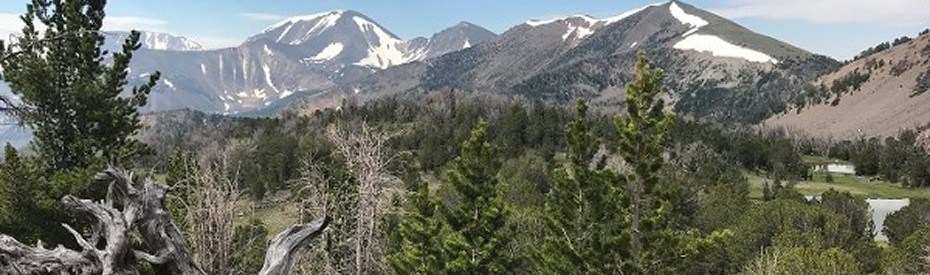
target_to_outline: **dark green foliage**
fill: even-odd
[[[618,153],[632,171],[626,175],[626,186],[623,190],[628,199],[621,202],[623,208],[630,216],[629,236],[630,240],[630,261],[633,272],[670,272],[674,267],[667,264],[655,264],[665,262],[676,247],[677,232],[670,227],[671,209],[675,200],[672,188],[660,188],[659,173],[665,161],[663,155],[668,138],[669,129],[674,120],[674,116],[665,112],[665,102],[659,97],[662,78],[662,70],[653,70],[646,59],[645,53],[639,52],[636,68],[638,79],[626,85],[626,116],[615,116],[615,122],[620,137]]]
[[[856,60],[867,57],[876,53],[889,49],[892,45],[888,42],[884,42],[872,47],[871,47],[861,52],[852,59]]]
[[[869,176],[879,176],[884,180],[892,182],[901,182],[904,186],[913,187],[930,186],[930,156],[917,143],[917,134],[912,130],[901,131],[897,137],[888,137],[882,142],[879,138],[862,139],[854,141],[846,141],[834,144],[829,148],[828,156],[850,161],[856,166],[856,175]]]
[[[5,178],[0,184],[15,193],[6,194],[4,215],[13,219],[2,227],[12,227],[8,232],[30,244],[40,238],[44,243],[73,245],[74,239],[59,224],[64,222],[82,229],[85,221],[67,214],[58,200],[67,193],[83,198],[98,200],[104,197],[106,185],[92,183],[93,176],[108,161],[131,166],[135,157],[145,152],[145,146],[131,137],[141,128],[135,109],[145,104],[147,95],[159,77],[157,72],[152,75],[148,82],[138,87],[126,87],[127,70],[134,50],[139,48],[139,33],[133,32],[124,43],[121,51],[108,56],[100,48],[105,41],[99,29],[103,26],[105,1],[51,1],[33,0],[27,6],[27,11],[21,18],[25,25],[22,35],[0,43],[0,66],[3,70],[2,81],[9,84],[11,92],[22,100],[24,109],[22,116],[24,124],[33,130],[34,138],[31,148],[37,156],[10,159],[9,169],[4,169]],[[38,23],[47,26],[40,34]]]
[[[46,244],[56,244],[75,245],[73,237],[60,225],[63,221],[73,225],[82,225],[81,220],[77,219],[65,211],[59,200],[63,195],[72,194],[80,197],[100,199],[105,192],[98,186],[91,186],[91,180],[94,174],[102,167],[99,163],[89,168],[64,170],[45,177],[42,167],[42,163],[35,158],[22,157],[11,146],[7,145],[4,157],[4,161],[0,166],[0,232],[11,235],[26,243],[34,243],[40,239]]]
[[[923,226],[916,230],[890,249],[885,257],[885,261],[883,265],[884,270],[891,274],[925,274],[930,272],[930,250],[928,250],[928,244],[930,244],[930,227]]]
[[[860,72],[858,68],[853,71],[847,74],[840,78],[833,81],[831,87],[831,91],[838,97],[846,93],[859,90],[864,82],[868,81],[871,75],[871,71],[864,72]]]
[[[495,150],[489,142],[486,130],[487,125],[482,119],[473,130],[470,138],[462,144],[460,154],[452,163],[450,169],[446,171],[447,184],[451,185],[460,199],[454,203],[447,203],[443,210],[443,220],[450,230],[443,241],[443,249],[444,271],[450,274],[504,274],[512,271],[512,266],[515,262],[515,255],[509,254],[506,250],[512,237],[506,234],[508,227],[507,223],[508,212],[501,197],[497,174],[501,165]]]
[[[891,45],[892,47],[896,46],[912,41],[913,39],[907,36],[902,36],[902,37],[894,39]]]
[[[431,199],[428,184],[418,179],[409,179],[405,182],[408,186],[406,199],[405,214],[401,217],[396,240],[397,244],[387,257],[388,264],[393,274],[439,274],[444,268],[442,245],[442,225],[439,220],[438,213],[440,204]]]
[[[509,214],[508,227],[512,232],[508,233],[513,239],[508,250],[515,255],[525,256],[519,258],[516,265],[511,268],[517,274],[532,273],[536,265],[530,256],[540,245],[546,237],[545,229],[545,205],[546,191],[550,189],[552,180],[550,164],[542,157],[532,153],[528,153],[518,158],[513,158],[504,162],[498,175],[501,181],[502,197],[508,207]]]
[[[575,118],[566,128],[567,150],[566,161],[554,172],[552,185],[546,197],[546,238],[536,253],[538,274],[620,274],[629,258],[628,245],[629,240],[621,233],[625,226],[618,199],[622,199],[620,178],[605,170],[605,159],[595,157],[601,143],[591,130],[591,124],[588,120],[587,107],[583,101],[578,101]]]
[[[264,262],[264,258],[267,247],[268,232],[260,220],[253,218],[248,224],[237,226],[234,232],[232,248],[234,268],[231,268],[238,274],[246,275],[257,274],[261,269]]]
[[[924,227],[930,226],[930,201],[923,199],[911,199],[909,205],[887,216],[885,220],[883,232],[892,244],[899,244],[906,238],[913,233]]]
[[[776,270],[776,274],[811,274],[834,275],[850,275],[863,274],[859,269],[855,258],[847,252],[841,249],[833,248],[823,250],[809,247],[799,247],[790,249],[781,256]]]
[[[175,148],[174,152],[165,165],[165,184],[172,188],[178,188],[175,190],[183,190],[183,186],[187,184],[192,184],[190,177],[195,173],[196,169],[194,160],[191,154],[179,148]],[[186,192],[173,192],[172,196],[168,196],[165,203],[175,222],[182,228],[186,228],[185,220],[183,215],[186,211],[184,202],[188,201],[189,197]]]
[[[733,231],[736,235],[736,248],[739,252],[737,257],[731,260],[746,263],[764,247],[776,246],[784,248],[789,247],[813,247],[817,248],[842,246],[846,236],[850,235],[852,231],[844,217],[819,207],[812,207],[798,200],[781,200],[778,199],[751,207],[747,212],[733,227]]]
[[[145,104],[147,95],[159,77],[159,73],[152,74],[147,83],[131,89],[128,97],[119,96],[127,89],[127,71],[133,52],[139,48],[139,32],[133,32],[125,42],[120,52],[114,53],[109,62],[101,48],[105,40],[99,29],[103,26],[105,1],[52,1],[34,0],[27,7],[27,13],[21,18],[26,26],[23,30],[23,35],[0,45],[4,57],[0,63],[3,69],[2,80],[8,83],[12,92],[21,98],[26,109],[23,120],[34,132],[34,147],[48,172],[90,165],[99,154],[110,160],[126,161],[142,152],[143,145],[130,138],[140,127],[135,108]],[[48,27],[40,34],[34,22],[39,22]]]
[[[928,71],[923,72],[917,77],[915,85],[913,88],[913,92],[910,97],[918,96],[924,93],[928,90],[930,90],[930,69],[926,70]]]
[[[744,213],[750,209],[751,203],[748,198],[749,192],[749,183],[737,170],[730,170],[719,176],[718,183],[707,188],[701,203],[701,208],[697,219],[699,228],[708,233],[718,230],[729,228],[737,221],[741,218]]]

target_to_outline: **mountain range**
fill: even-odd
[[[495,37],[492,32],[470,23],[463,22],[437,33],[431,37],[403,40],[367,16],[354,11],[333,11],[311,15],[288,18],[251,37],[238,47],[203,51],[171,51],[148,49],[137,52],[131,65],[135,81],[143,81],[149,72],[162,71],[161,85],[152,92],[146,111],[156,111],[187,108],[214,113],[234,114],[263,108],[297,93],[312,93],[319,92],[361,79],[386,68],[409,62],[429,59],[479,44]]]
[[[607,18],[578,15],[526,21],[498,35],[472,23],[462,22],[427,37],[404,39],[366,15],[346,9],[289,18],[272,25],[235,47],[206,51],[195,42],[175,35],[143,32],[143,46],[135,55],[130,69],[131,83],[141,83],[151,71],[160,71],[163,75],[143,112],[185,109],[228,115],[271,116],[284,112],[307,113],[317,109],[337,107],[348,99],[361,102],[387,96],[417,96],[433,92],[453,90],[465,94],[489,94],[562,104],[584,97],[600,108],[622,108],[624,84],[636,77],[633,68],[637,51],[644,51],[654,66],[664,69],[664,96],[679,115],[714,121],[785,126],[811,130],[848,131],[851,127],[830,128],[815,118],[835,117],[862,107],[853,103],[868,100],[863,89],[885,90],[894,82],[905,92],[907,86],[929,85],[930,72],[926,72],[925,36],[876,54],[889,56],[871,56],[843,63],[752,31],[722,17],[677,0],[649,5]],[[866,74],[885,74],[859,84],[855,92],[829,93],[849,79]],[[889,103],[875,108],[894,110],[888,106],[899,104],[921,105],[922,93],[891,102],[889,98],[874,94]],[[126,33],[108,33],[106,49],[115,50]],[[876,125],[889,125],[901,112],[888,111],[888,119],[865,119]],[[914,116],[915,123],[930,120],[930,109],[927,116]]]
[[[601,106],[621,106],[623,85],[634,77],[633,66],[637,50],[644,50],[655,66],[665,69],[666,93],[677,111],[683,114],[720,121],[755,123],[789,108],[794,101],[801,101],[814,91],[811,80],[838,67],[840,63],[828,57],[817,55],[764,35],[755,33],[726,19],[679,1],[671,1],[647,6],[605,19],[596,19],[583,15],[525,22],[486,42],[432,59],[415,61],[381,70],[362,80],[344,84],[291,104],[291,108],[304,111],[338,104],[341,98],[354,97],[364,99],[397,94],[414,94],[453,89],[467,93],[489,93],[519,96],[558,103],[570,102],[577,97],[589,98]]]

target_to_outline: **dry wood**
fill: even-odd
[[[168,188],[156,183],[150,178],[134,181],[132,174],[124,170],[112,167],[97,175],[97,181],[110,183],[106,200],[99,202],[79,199],[69,195],[62,198],[62,202],[71,211],[93,217],[97,222],[92,228],[89,240],[76,230],[63,224],[72,234],[81,248],[79,252],[60,246],[52,250],[45,249],[41,243],[34,247],[23,244],[11,237],[0,234],[0,275],[17,274],[138,274],[138,259],[152,263],[158,274],[200,275],[204,273],[194,262],[186,241],[163,204]],[[295,225],[278,235],[269,248],[261,274],[274,275],[288,274],[297,255],[308,247],[310,240],[321,234],[329,224],[329,217],[311,223]],[[146,249],[155,253],[133,250],[130,234],[133,230],[138,233]]]

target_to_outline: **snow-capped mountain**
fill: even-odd
[[[302,52],[306,53],[305,61],[315,63],[338,63],[358,65],[381,69],[394,65],[405,63],[409,61],[404,56],[406,46],[403,40],[369,18],[355,11],[344,11],[339,10],[324,13],[288,18],[266,29],[262,33],[249,38],[248,42],[257,42],[263,40],[285,45],[300,46]]]
[[[455,26],[437,33],[430,38],[415,38],[408,41],[403,40],[373,20],[358,12],[337,10],[328,12],[289,18],[267,28],[261,33],[249,38],[247,43],[266,41],[287,45],[298,46],[305,56],[303,61],[313,63],[329,63],[348,64],[379,69],[438,56],[453,51],[460,50],[485,41],[495,36],[493,33],[475,25],[463,22]]]
[[[140,31],[140,40],[141,48],[145,49],[156,50],[183,51],[197,51],[204,49],[199,43],[182,36],[178,36],[166,33],[153,32],[149,31]],[[129,36],[129,32],[119,31],[104,31],[105,43],[104,49],[111,51],[111,52],[120,50],[122,45],[125,40]]]
[[[162,79],[151,95],[146,111],[155,111],[188,108],[208,112],[232,114],[246,112],[265,107],[299,92],[321,91],[366,77],[375,72],[392,66],[435,57],[479,44],[495,36],[491,32],[472,24],[462,23],[434,35],[430,39],[418,38],[407,41],[403,40],[367,16],[354,11],[333,11],[311,15],[292,17],[270,26],[235,48],[203,51],[168,51],[151,49],[139,51],[134,57],[131,67],[135,81],[144,81],[147,72],[162,71]]]
[[[619,92],[625,83],[634,77],[633,67],[637,50],[643,49],[655,65],[665,69],[666,92],[677,111],[699,117],[727,121],[756,122],[787,108],[789,103],[806,94],[811,79],[839,65],[835,60],[814,54],[769,37],[751,31],[722,17],[676,0],[646,6],[607,18],[598,19],[582,15],[527,21],[482,44],[426,61],[392,68],[376,73],[364,81],[335,89],[332,93],[349,96],[358,91],[370,91],[369,98],[381,94],[396,94],[408,91],[446,91],[450,89],[520,95],[559,102],[571,102],[579,96],[594,99],[595,104],[616,106],[623,103]]]

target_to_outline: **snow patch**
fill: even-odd
[[[683,24],[693,26],[693,28],[681,36],[686,37],[696,32],[700,28],[709,24],[708,22],[701,18],[697,16],[689,14],[679,7],[676,3],[672,2],[669,8],[672,16],[679,20]]]
[[[568,29],[562,37],[563,40],[566,40],[574,34],[574,38],[579,40],[585,38],[585,37],[594,33],[594,29],[592,28],[594,25],[589,23],[589,25],[585,26],[581,25],[577,26],[569,22]]]
[[[638,43],[639,42],[633,42],[630,46],[630,48],[634,48]]]
[[[672,15],[674,17],[684,24],[693,26],[695,28],[699,28],[708,25],[709,23],[703,19],[697,16],[693,15],[687,13],[682,9],[674,2],[672,2],[669,8]]]
[[[345,12],[341,10],[335,10],[333,11],[325,12],[313,14],[291,17],[283,20],[263,30],[263,32],[269,32],[280,27],[290,24],[292,25],[299,22],[304,21],[310,21],[322,18],[327,19],[333,17],[336,19]],[[335,24],[335,20],[331,20],[333,25]]]
[[[279,95],[279,99],[282,99],[287,97],[295,93],[294,92],[294,91],[289,90],[285,90]]]
[[[630,10],[621,14],[615,16],[602,19],[600,21],[605,23],[605,25],[608,25],[613,23],[624,19],[632,15],[640,12],[650,7],[659,6],[663,5],[667,2],[663,2],[661,3],[657,3],[644,6],[636,9]]]
[[[578,18],[582,19],[586,21],[591,25],[595,24],[599,21],[586,15],[572,15],[574,16],[569,16],[553,18],[549,19],[535,19],[525,22],[525,24],[534,27],[536,27],[553,23],[573,18]]]
[[[344,47],[342,43],[335,42],[327,46],[314,56],[309,59],[316,61],[330,60],[335,57],[342,52]]]
[[[267,98],[267,94],[265,93],[265,89],[256,89],[254,90],[253,91],[253,96],[256,98],[265,99]]]
[[[472,46],[469,40],[467,39],[466,38],[464,45],[463,44],[463,49],[466,49],[471,47]]]
[[[275,92],[280,93],[280,91],[275,86],[272,81],[271,75],[271,71],[269,66],[265,64],[262,64],[262,67],[265,78],[266,84],[274,90]]]
[[[166,79],[165,79],[162,81],[166,84],[165,85],[172,89],[176,89],[175,85],[170,81]]]
[[[769,62],[777,65],[777,60],[766,54],[757,51],[732,44],[716,36],[711,35],[692,34],[672,46],[676,49],[685,50],[693,50],[701,52],[710,52],[712,55],[720,57],[728,57],[741,58],[753,62]]]
[[[201,63],[200,66],[202,73],[202,74],[207,75],[207,73],[206,69],[205,64]]]
[[[284,27],[275,42],[280,43],[284,43],[292,45],[296,45],[317,34],[335,25],[345,12],[341,10],[327,12],[293,17],[290,17],[265,29],[262,33],[268,33]],[[313,26],[308,30],[299,38],[293,39],[290,41],[283,41],[288,34],[290,33],[294,26],[302,22],[315,22]]]
[[[369,46],[367,56],[355,63],[357,65],[374,67],[383,69],[390,66],[402,64],[408,61],[398,46],[404,42],[389,34],[377,25],[365,19],[357,17],[352,17],[362,32],[368,34],[374,34],[376,40],[372,41],[367,36]]]
[[[270,56],[274,54],[273,53],[269,47],[267,46],[269,45],[263,45],[263,50],[265,53],[265,54]]]

